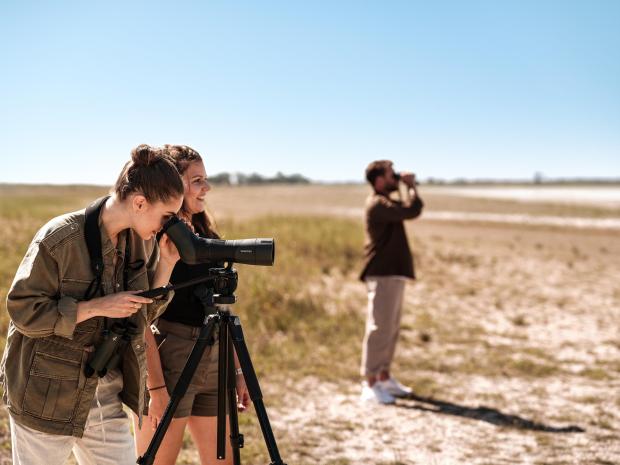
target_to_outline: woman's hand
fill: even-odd
[[[177,249],[173,242],[170,239],[167,234],[163,234],[159,241],[160,255],[152,282],[150,283],[152,288],[160,287],[168,284],[173,270],[180,257]]]
[[[149,391],[150,398],[148,412],[148,418],[154,431],[156,429],[170,400],[170,397],[165,386],[162,388]]]
[[[243,412],[247,409],[250,402],[249,392],[248,391],[243,374],[237,374],[236,377],[237,404],[238,411]]]
[[[91,299],[88,301],[82,301],[78,303],[77,322],[78,323],[97,316],[103,316],[111,318],[123,318],[131,316],[135,313],[145,304],[149,304],[154,301],[149,298],[136,295],[143,291],[125,291]]]
[[[180,256],[176,247],[167,234],[163,234],[159,240],[160,254],[160,263],[164,264],[172,269],[176,263],[180,258]]]

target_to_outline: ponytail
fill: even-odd
[[[172,159],[168,156],[166,151],[162,148],[142,144],[133,149],[131,153],[131,161],[126,163],[115,184],[114,191],[120,200],[124,200],[132,193],[136,192],[142,194],[151,203],[159,201],[166,202],[172,198],[182,196],[184,191],[182,179]]]

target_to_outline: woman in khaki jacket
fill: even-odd
[[[110,197],[102,202],[98,219],[103,267],[100,282],[95,279],[85,238],[85,210],[65,214],[50,221],[36,234],[17,272],[7,298],[7,307],[11,320],[1,367],[3,398],[10,412],[13,465],[33,464],[62,465],[73,451],[80,465],[134,464],[136,460],[128,419],[122,408],[122,402],[139,414],[144,408],[146,378],[145,327],[165,309],[170,298],[153,300],[135,295],[140,291],[167,284],[178,257],[177,250],[164,234],[158,246],[154,237],[166,220],[180,209],[183,199],[183,183],[174,165],[162,149],[141,145],[132,151],[132,157],[121,172]],[[103,377],[85,375],[85,369],[114,319],[129,317],[136,329],[127,342],[116,368],[111,367]],[[89,289],[92,283],[98,290],[93,296]]]

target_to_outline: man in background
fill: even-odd
[[[403,223],[404,220],[419,217],[424,206],[416,190],[415,174],[405,172],[395,174],[392,161],[380,160],[369,164],[366,170],[366,178],[374,190],[366,202],[366,222],[365,265],[359,279],[366,282],[368,293],[368,311],[362,353],[361,374],[365,379],[362,384],[361,400],[384,404],[393,404],[396,397],[405,397],[413,393],[409,387],[404,386],[391,376],[390,370],[400,329],[401,310],[406,280],[415,279],[413,261]],[[403,182],[407,189],[407,199],[403,201],[390,199],[390,194],[399,190],[399,182]]]

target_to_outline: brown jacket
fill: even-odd
[[[90,378],[85,377],[84,368],[92,349],[100,343],[104,322],[104,317],[95,317],[76,325],[77,306],[93,278],[84,233],[85,211],[81,210],[55,218],[41,228],[34,238],[17,272],[7,298],[7,309],[11,318],[6,345],[0,369],[0,376],[4,392],[3,399],[16,422],[47,433],[82,437],[97,384],[97,374]],[[102,281],[104,295],[124,290],[123,270],[124,252],[128,233],[131,254],[129,263],[143,265],[130,267],[127,290],[147,290],[159,260],[159,251],[155,240],[144,241],[130,230],[123,231],[119,236],[116,250],[102,225],[100,220],[104,266]],[[146,362],[144,340],[145,325],[161,314],[172,297],[172,292],[166,299],[156,299],[152,304],[145,306],[132,317],[139,329],[124,353],[121,366],[124,384],[121,398],[135,413],[144,411],[146,378]],[[117,265],[112,263],[117,254]]]
[[[418,217],[421,213],[423,206],[423,202],[417,194],[411,203],[403,204],[402,202],[393,200],[386,196],[375,192],[368,197],[366,203],[366,227],[365,258],[364,267],[359,278],[363,280],[368,276],[403,276],[414,279],[415,277],[413,259],[411,255],[403,222],[404,220]]]

